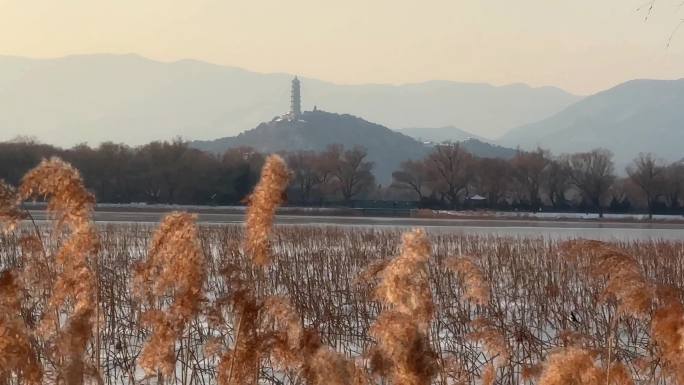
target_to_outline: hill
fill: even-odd
[[[640,152],[651,152],[662,158],[673,161],[681,159],[683,152],[680,144],[684,142],[684,79],[678,80],[633,80],[588,97],[578,102],[549,118],[511,130],[497,142],[511,146],[519,145],[523,148],[530,149],[537,146],[549,149],[556,153],[584,151],[599,147],[607,148],[614,152],[616,162],[620,168],[627,164]]]
[[[421,159],[431,151],[432,144],[424,144],[410,137],[382,126],[348,114],[337,114],[319,110],[304,112],[298,121],[291,121],[279,118],[260,124],[255,128],[233,137],[226,137],[210,141],[192,141],[191,146],[206,151],[219,153],[231,148],[246,146],[252,147],[264,153],[303,150],[321,151],[331,144],[341,144],[348,148],[355,146],[362,146],[368,150],[368,159],[374,162],[374,172],[379,182],[385,184],[391,181],[391,173],[397,170],[402,162],[409,159]],[[486,143],[472,138],[461,142],[466,150],[477,156],[484,157],[510,158],[515,155],[516,150]]]
[[[391,181],[391,175],[405,159],[422,159],[429,151],[429,147],[409,137],[384,127],[347,114],[343,115],[316,110],[304,112],[299,120],[293,121],[278,118],[268,122],[259,124],[256,128],[244,132],[234,137],[227,137],[211,141],[195,141],[190,144],[199,149],[212,152],[221,152],[233,147],[249,146],[266,153],[285,151],[306,150],[321,151],[331,144],[341,144],[348,148],[355,146],[364,146],[368,151],[368,159],[374,163],[374,172],[379,182],[384,183]]]
[[[469,152],[474,155],[483,158],[492,158],[511,159],[517,154],[518,150],[482,141],[478,139],[471,138],[459,142]]]
[[[416,127],[412,128],[406,128],[397,130],[398,132],[412,137],[420,141],[442,142],[447,141],[457,142],[471,139],[476,139],[485,142],[489,140],[453,126],[444,126],[446,127],[428,128],[420,128]]]
[[[135,55],[84,55],[50,59],[34,59],[0,56],[0,142],[21,135],[33,136],[44,142],[65,146],[86,142],[96,145],[104,140],[134,144],[181,136],[187,139],[205,139],[234,135],[288,111],[291,74],[264,74],[191,60],[166,63],[151,60]],[[304,109],[312,109],[314,104],[326,110],[346,112],[389,127],[437,127],[446,126],[467,127],[476,134],[490,137],[496,136],[509,128],[539,120],[561,110],[579,98],[559,89],[548,87],[534,88],[519,84],[497,87],[489,85],[439,81],[402,85],[338,85],[313,79],[302,79]]]

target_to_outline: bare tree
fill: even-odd
[[[473,158],[459,143],[451,143],[447,142],[436,146],[432,152],[427,157],[426,162],[430,183],[434,191],[440,194],[442,200],[447,199],[451,207],[455,207],[459,203],[461,195],[467,188],[468,184],[473,178],[472,162]]]
[[[600,217],[603,217],[603,202],[611,186],[615,180],[614,169],[614,165],[612,160],[613,154],[609,151],[605,149],[596,149],[589,152],[576,153],[567,157],[567,165],[568,175],[572,184],[580,190],[585,199],[597,209]]]
[[[484,195],[491,206],[495,206],[500,203],[507,193],[511,183],[511,167],[507,160],[495,158],[484,158],[477,161],[476,178],[476,186],[479,193]]]
[[[567,204],[566,194],[570,187],[567,167],[565,163],[557,159],[550,160],[543,179],[543,186],[548,196],[551,205],[556,209],[563,207]]]
[[[425,195],[424,194],[427,187],[428,175],[426,165],[424,161],[409,160],[401,163],[400,169],[392,173],[392,176],[394,181],[393,186],[400,188],[413,190],[418,197],[419,201],[423,200]]]
[[[338,157],[333,172],[338,184],[339,189],[345,202],[350,202],[352,198],[365,191],[374,185],[374,177],[371,171],[373,166],[372,162],[366,161],[367,151],[363,148],[358,146],[349,150],[336,152]]]
[[[292,183],[298,193],[298,197],[302,202],[306,203],[310,202],[312,193],[319,183],[319,176],[316,169],[318,154],[312,151],[302,151],[289,152],[286,156],[286,161],[293,174]]]
[[[664,179],[663,192],[668,205],[672,209],[676,209],[680,207],[680,201],[684,192],[684,161],[678,161],[680,162],[675,162],[667,166],[664,171]]]
[[[641,191],[645,197],[649,215],[649,219],[652,219],[654,208],[658,198],[661,194],[663,183],[664,166],[650,153],[640,153],[638,157],[634,159],[632,165],[628,166],[626,170],[630,179]]]
[[[531,207],[535,211],[541,207],[541,203],[540,192],[546,170],[550,162],[549,153],[539,147],[536,151],[530,152],[519,151],[518,153],[511,161],[513,168],[513,176],[520,186],[526,193]]]

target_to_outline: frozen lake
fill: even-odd
[[[572,238],[583,238],[603,240],[684,240],[684,224],[661,222],[648,223],[604,222],[593,220],[580,221],[576,220],[536,220],[514,219],[471,219],[463,218],[433,219],[397,217],[294,215],[278,215],[276,222],[281,225],[299,225],[392,228],[400,228],[423,227],[432,232],[492,235],[522,237]],[[95,221],[99,223],[157,223],[165,213],[161,212],[127,211],[95,211]],[[243,213],[199,213],[199,222],[206,225],[241,224],[244,219]],[[46,218],[44,211],[31,211],[35,219],[41,221]]]

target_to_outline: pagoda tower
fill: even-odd
[[[291,101],[290,114],[294,119],[298,118],[301,114],[301,104],[300,85],[300,80],[296,77],[292,80],[291,91]]]

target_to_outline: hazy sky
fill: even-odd
[[[665,47],[669,37],[684,15],[680,0],[658,0],[651,18],[645,22],[646,10],[636,10],[648,0],[248,0],[241,1],[176,0],[0,0],[0,54],[34,57],[50,57],[88,53],[136,53],[155,59],[167,61],[190,58],[265,72],[288,72],[340,83],[401,83],[440,79],[500,84],[521,82],[533,85],[556,85],[574,93],[587,94],[633,78],[684,78],[684,26],[675,36],[670,47]]]

